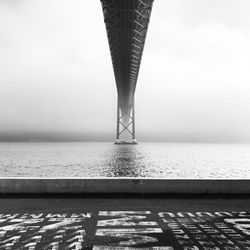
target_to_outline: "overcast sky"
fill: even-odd
[[[250,141],[250,0],[155,0],[152,13],[136,91],[136,124],[138,140],[215,141]],[[0,0],[0,136],[4,135],[57,133],[70,135],[81,134],[82,138],[114,140],[116,117],[116,89],[100,0]]]

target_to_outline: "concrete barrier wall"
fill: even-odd
[[[210,179],[140,179],[132,178],[108,178],[98,179],[93,178],[87,179],[65,178],[52,179],[22,178],[2,178],[0,181],[0,193],[185,193],[191,194],[210,193],[250,193],[250,180],[234,180],[216,179],[218,180]]]

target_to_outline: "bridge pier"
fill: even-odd
[[[137,142],[135,136],[135,110],[134,99],[132,103],[132,104],[133,105],[128,108],[126,108],[120,104],[119,99],[117,101],[117,120],[116,139],[115,144],[137,144]],[[132,139],[133,140],[127,140],[121,139],[121,136],[126,132],[128,132]]]

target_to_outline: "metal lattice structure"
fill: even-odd
[[[133,141],[135,142],[135,124],[134,97],[141,61],[143,51],[150,17],[153,1],[154,0],[101,0],[104,16],[109,44],[118,94],[117,117],[117,140],[119,140],[120,136],[124,131],[128,131],[132,136]]]

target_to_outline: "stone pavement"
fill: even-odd
[[[0,202],[0,249],[49,249],[53,250],[60,249],[93,249],[97,250],[128,249],[140,249],[171,250],[176,249],[195,250],[202,249],[207,250],[218,249],[250,249],[250,199],[246,198],[236,199],[235,197],[227,198],[210,197],[206,198],[199,197],[179,198],[175,199],[171,198],[147,197],[132,198],[131,196],[116,197],[100,197],[41,197],[35,198],[2,196]]]

